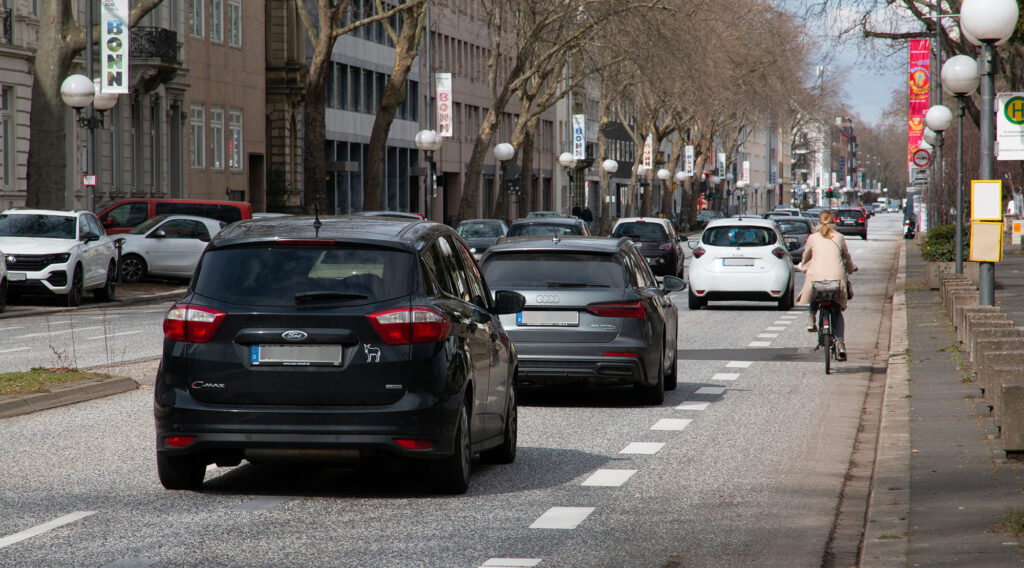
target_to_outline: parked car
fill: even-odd
[[[856,235],[861,237],[862,239],[867,240],[867,217],[862,209],[849,207],[851,208],[840,208],[833,210],[837,231],[844,235]]]
[[[808,218],[801,216],[795,217],[777,217],[773,219],[779,227],[784,237],[786,247],[790,254],[794,263],[799,263],[802,258],[807,238],[814,231],[814,223]]]
[[[794,267],[789,253],[784,246],[785,240],[775,221],[754,218],[732,218],[712,221],[703,232],[698,242],[691,241],[692,255],[688,277],[690,310],[696,310],[706,306],[709,300],[776,301],[780,310],[790,310],[794,303]]]
[[[354,213],[354,215],[363,216],[377,216],[394,217],[406,219],[413,219],[424,220],[425,218],[423,214],[412,212],[381,210],[376,210],[372,211],[365,211]]]
[[[681,239],[677,234],[668,219],[649,217],[620,218],[614,225],[611,236],[615,238],[627,237],[641,246],[641,253],[645,258],[654,274],[660,276],[672,275],[681,277],[683,273],[685,256],[682,248]]]
[[[521,236],[527,236],[578,235],[587,236],[591,235],[590,231],[586,222],[574,217],[542,218],[527,218],[515,220],[509,227],[506,237]]]
[[[305,456],[312,460],[369,460],[384,455],[421,461],[440,491],[462,494],[469,486],[472,455],[500,463],[512,463],[517,449],[516,352],[498,316],[522,311],[524,297],[512,291],[491,292],[461,238],[447,225],[389,217],[344,216],[319,218],[299,216],[233,224],[222,230],[207,247],[185,297],[171,307],[164,320],[164,349],[154,387],[157,469],[161,483],[168,489],[201,489],[207,464],[231,465]]]
[[[97,214],[108,235],[126,233],[134,227],[155,216],[169,214],[190,215],[211,218],[229,223],[253,217],[250,203],[238,201],[217,201],[182,199],[138,198],[119,200],[101,209]]]
[[[474,219],[461,222],[455,230],[466,242],[472,255],[478,260],[487,249],[494,244],[497,239],[508,232],[508,228],[503,221],[495,219]]]
[[[770,218],[774,216],[799,216],[801,213],[799,209],[795,208],[778,207],[764,214],[764,218]]]
[[[563,217],[558,212],[554,211],[545,211],[532,211],[526,214],[526,218],[540,218]]]
[[[7,278],[6,263],[4,255],[2,251],[0,251],[0,313],[2,313],[6,307],[7,299],[8,283]]]
[[[68,211],[37,209],[9,209],[0,213],[0,248],[4,253],[7,272],[8,294],[39,294],[64,296],[67,305],[72,307],[80,305],[84,291],[92,291],[98,300],[109,301],[114,298],[116,286],[116,251],[112,239],[106,235],[96,215],[88,211]]]
[[[126,283],[135,283],[147,276],[156,276],[180,278],[191,278],[201,255],[207,244],[227,223],[209,218],[179,215],[163,215],[149,219],[127,233],[116,238],[121,244],[120,272],[121,280]]]
[[[661,288],[631,240],[568,236],[563,238],[525,237],[509,238],[491,247],[481,260],[481,267],[488,282],[497,290],[514,290],[526,297],[526,304],[521,312],[501,316],[502,324],[515,344],[519,358],[519,381],[525,385],[579,384],[598,385],[633,385],[642,404],[662,404],[665,389],[675,389],[677,382],[676,354],[677,310],[667,293],[685,288],[685,281],[667,275]]]
[[[812,221],[812,223],[817,224],[820,214],[824,209],[822,208],[811,208],[802,212],[802,216],[806,217]]]
[[[710,221],[724,217],[719,211],[701,210],[697,212],[695,228],[699,229],[703,229]]]

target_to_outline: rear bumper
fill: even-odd
[[[603,385],[611,386],[618,385],[650,384],[655,377],[648,377],[643,360],[648,359],[646,350],[635,350],[629,351],[640,356],[605,356],[601,354],[617,349],[628,348],[604,346],[600,354],[588,356],[523,355],[523,347],[516,345],[519,350],[518,369],[519,383],[523,385],[560,385],[564,384]]]

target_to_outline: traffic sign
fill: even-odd
[[[996,141],[994,150],[997,159],[1001,161],[1019,161],[1024,160],[1024,92],[1014,92],[1012,93],[999,93],[996,98],[996,102],[998,111],[996,115]]]
[[[924,149],[918,149],[913,153],[912,160],[914,166],[921,168],[927,167],[930,163],[931,157],[930,153]]]
[[[911,167],[910,177],[911,185],[927,185],[928,177],[928,173],[926,167]]]

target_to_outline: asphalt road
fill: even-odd
[[[416,467],[331,468],[302,465],[212,468],[202,493],[164,491],[156,478],[151,396],[148,389],[0,421],[0,566],[400,566],[404,567],[555,566],[822,566],[835,518],[875,354],[886,283],[897,249],[899,218],[891,215],[872,218],[870,240],[848,239],[853,257],[861,269],[854,278],[857,295],[847,313],[849,358],[826,377],[821,353],[812,351],[815,335],[805,332],[806,308],[780,313],[771,304],[721,303],[695,313],[686,309],[685,293],[675,297],[680,307],[680,384],[661,407],[636,407],[628,390],[600,389],[523,392],[520,413],[520,450],[514,465],[477,465],[468,495],[441,498],[430,493]],[[78,360],[95,361],[123,352],[142,355],[159,346],[159,322],[165,306],[152,306],[153,313],[107,313],[118,325],[94,324],[109,332],[139,331],[106,343],[75,341]],[[17,364],[49,364],[54,334],[31,344]],[[0,367],[11,365],[5,352]]]

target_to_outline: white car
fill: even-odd
[[[120,272],[122,281],[126,283],[136,283],[147,275],[180,278],[191,278],[199,259],[209,242],[227,223],[211,218],[183,215],[161,215],[149,219],[116,238],[121,244]]]
[[[0,251],[0,312],[3,312],[6,307],[8,286],[6,266],[6,262],[2,251]]]
[[[780,310],[790,310],[794,303],[794,267],[784,237],[774,221],[755,217],[739,217],[710,221],[698,241],[690,241],[689,245],[693,252],[688,274],[689,308],[695,310],[705,306],[709,300],[776,301]]]
[[[112,240],[107,235],[96,215],[88,211],[69,211],[15,208],[0,212],[0,248],[4,253],[7,271],[8,291],[12,293],[64,295],[69,306],[79,306],[84,291],[91,290],[99,301],[110,301],[114,298],[116,282],[116,251]]]

